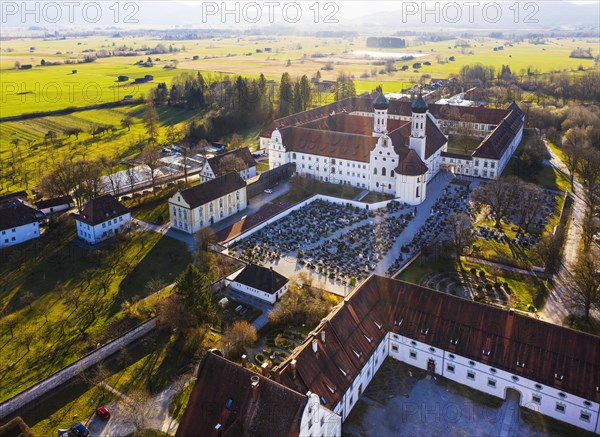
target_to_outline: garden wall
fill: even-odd
[[[16,395],[0,405],[0,420],[6,417],[47,393],[54,390],[80,373],[97,364],[117,352],[123,347],[127,346],[136,340],[146,335],[156,327],[157,322],[157,318],[152,318],[126,333],[87,355],[70,365],[62,369]]]

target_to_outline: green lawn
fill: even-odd
[[[511,306],[525,311],[529,310],[532,304],[537,310],[543,306],[546,294],[546,287],[544,282],[532,276],[512,272],[507,270],[497,269],[479,264],[462,261],[460,265],[451,260],[444,260],[433,262],[422,259],[418,259],[401,272],[396,278],[397,279],[416,284],[423,284],[427,276],[436,273],[458,273],[465,278],[467,278],[474,288],[479,284],[469,271],[474,268],[478,271],[485,270],[488,281],[492,283],[496,281],[502,283],[506,283],[511,291]]]
[[[165,285],[173,280],[191,260],[184,244],[155,233],[133,233],[131,237],[95,250],[83,249],[72,242],[75,237],[73,221],[48,232],[40,238],[0,252],[0,273],[4,279],[0,293],[0,309],[3,315],[0,319],[3,328],[0,334],[0,401],[4,400],[72,362],[98,344],[114,338],[149,316],[148,306],[130,305],[151,293],[145,286],[152,279],[160,279]],[[9,328],[12,324],[12,336]]]
[[[481,238],[477,238],[474,243],[478,246],[471,255],[477,257],[498,263],[523,268],[530,268],[533,266],[543,266],[545,261],[541,258],[538,250],[534,247],[528,249],[501,241],[496,241],[492,239],[488,240]],[[551,231],[558,223],[561,210],[565,200],[564,196],[554,195],[557,202],[547,224],[541,233]],[[507,237],[511,239],[515,239],[517,226],[513,224],[501,223],[501,228]],[[481,218],[474,224],[477,226],[485,225],[489,228],[495,227],[493,221]]]
[[[117,108],[84,111],[61,116],[43,117],[21,121],[0,123],[0,158],[9,167],[0,176],[0,192],[24,189],[37,185],[41,178],[53,168],[54,163],[67,159],[96,159],[103,157],[118,161],[128,160],[138,155],[145,143],[146,135],[143,119],[144,105],[136,105]],[[160,134],[158,140],[161,141],[168,125],[173,124],[180,128],[189,120],[194,120],[203,116],[197,112],[169,107],[157,108]],[[91,131],[100,126],[112,126],[116,128],[113,132],[107,132],[102,135],[91,136]],[[65,129],[78,128],[83,131],[78,137],[65,135]],[[57,135],[56,141],[52,143],[43,139],[47,131],[54,131]],[[121,120],[126,117],[131,117],[133,124],[128,128],[121,126]],[[16,165],[16,177],[10,177],[8,170]],[[12,141],[17,141],[16,147]]]
[[[267,79],[278,80],[286,69],[295,77],[306,73],[310,78],[320,69],[323,80],[333,80],[343,71],[354,75],[357,92],[372,91],[380,82],[386,91],[398,91],[409,83],[416,83],[421,75],[428,74],[432,77],[445,77],[459,73],[461,67],[478,62],[494,66],[498,72],[502,65],[509,64],[513,73],[520,74],[532,65],[541,72],[562,71],[575,72],[579,67],[592,68],[595,60],[569,58],[571,51],[577,47],[593,47],[598,44],[598,39],[551,38],[544,44],[531,44],[527,41],[509,44],[501,39],[489,38],[469,39],[470,47],[463,50],[454,47],[455,41],[416,42],[417,37],[408,37],[410,46],[405,49],[372,49],[367,47],[364,37],[337,38],[325,38],[282,35],[267,41],[255,36],[234,36],[227,38],[194,40],[160,41],[154,38],[113,36],[96,36],[58,40],[27,39],[7,41],[0,57],[3,81],[11,87],[6,89],[2,115],[10,115],[39,110],[42,102],[44,109],[56,109],[124,99],[126,95],[139,96],[146,95],[157,82],[169,83],[173,76],[186,72],[201,72],[208,77],[218,78],[240,74],[255,78],[263,72]],[[93,63],[40,66],[42,59],[51,62],[81,59],[87,54],[84,50],[111,50],[122,45],[140,49],[144,44],[153,47],[160,42],[172,45],[181,51],[151,56],[155,64],[151,67],[133,65],[140,60],[146,60],[147,55],[99,58]],[[356,50],[383,51],[425,54],[418,61],[431,63],[420,68],[381,74],[381,62],[352,54]],[[148,84],[132,85],[132,80],[147,74],[154,75],[154,81]],[[14,65],[17,61],[23,64],[33,64],[32,70],[15,70]],[[126,83],[116,82],[118,75],[127,75],[131,79]],[[415,61],[397,61],[394,66],[412,65]],[[328,63],[332,64],[332,70],[321,70]],[[499,45],[504,45],[504,51],[493,51]],[[270,46],[272,51],[256,52]],[[177,68],[164,68],[175,63]],[[456,61],[448,61],[452,55]]]
[[[481,143],[481,140],[476,138],[469,138],[461,136],[451,135],[449,138],[447,152],[451,153],[467,155],[470,156]]]

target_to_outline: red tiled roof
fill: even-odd
[[[596,399],[596,387],[600,386],[600,337],[554,325],[488,305],[478,303],[408,283],[372,275],[335,309],[315,331],[319,352],[314,354],[310,338],[280,366],[281,382],[291,388],[305,392],[309,390],[325,398],[328,408],[334,408],[341,395],[327,390],[325,384],[333,383],[338,391],[344,392],[350,381],[356,377],[364,360],[373,350],[373,343],[359,341],[360,335],[365,334],[378,342],[384,333],[390,331],[408,338],[419,339],[434,347],[449,350],[451,340],[456,342],[454,353],[481,362],[484,348],[490,351],[486,364],[549,386],[554,386],[555,374],[563,375],[561,390],[589,399]],[[292,380],[291,359],[296,359],[298,377]],[[340,364],[351,372],[342,378],[338,368]],[[325,344],[321,340],[321,330],[326,332]],[[524,367],[518,369],[517,362],[524,363]]]
[[[486,137],[474,152],[472,156],[480,158],[495,159],[501,159],[507,148],[524,124],[523,113],[518,108],[511,111],[509,115],[504,118],[500,124]]]
[[[82,209],[80,214],[76,215],[75,219],[85,223],[94,226],[125,214],[130,210],[120,203],[115,197],[110,194],[106,194],[90,200]]]
[[[412,149],[408,149],[404,156],[401,156],[399,163],[395,170],[395,172],[402,175],[411,176],[416,176],[425,174],[427,172],[428,168],[416,152],[416,151]]]
[[[270,137],[274,129],[305,124],[326,117],[333,112],[337,114],[343,112],[349,113],[357,111],[373,113],[373,101],[371,95],[363,95],[349,98],[275,120],[261,132],[260,137]],[[447,119],[455,114],[459,118],[468,118],[474,122],[497,125],[517,106],[514,102],[506,109],[500,109],[481,107],[469,107],[434,104],[428,104],[429,112],[437,119]],[[390,100],[387,114],[410,117],[412,113],[411,101]]]
[[[37,222],[39,213],[42,217],[45,216],[36,210],[25,204],[15,198],[0,205],[0,230],[5,230]]]
[[[234,150],[225,153],[219,154],[207,160],[216,177],[222,176],[230,172],[235,171],[239,172],[257,165],[248,147],[238,149]]]
[[[176,433],[176,437],[201,436],[228,436],[235,437],[244,435],[261,436],[299,436],[300,423],[307,400],[306,396],[253,372],[222,357],[213,352],[208,352],[203,358],[198,371],[196,384],[192,392],[184,415]],[[256,400],[253,399],[251,378],[258,380],[258,391]]]
[[[190,206],[192,209],[211,201],[215,200],[229,193],[233,192],[246,186],[246,183],[237,172],[232,172],[223,176],[217,177],[208,181],[184,190],[179,193]]]
[[[310,129],[303,127],[291,127],[280,130],[282,137],[282,143],[286,146],[288,151],[345,159],[368,163],[370,159],[370,152],[375,146],[377,137],[325,130]]]

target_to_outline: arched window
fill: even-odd
[[[420,197],[419,191],[419,187],[416,187],[416,197]]]
[[[391,170],[390,175],[392,177],[394,177],[395,176],[394,171],[395,170]]]
[[[386,176],[386,169],[387,168],[383,167],[381,172],[382,176]]]
[[[377,175],[377,169],[375,166],[374,171],[374,175]]]
[[[293,159],[296,159],[296,153],[293,153],[292,155]]]

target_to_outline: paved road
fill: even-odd
[[[575,176],[572,215],[573,219],[569,224],[563,252],[563,262],[558,272],[553,279],[554,284],[550,291],[545,305],[539,313],[540,319],[557,324],[562,325],[565,317],[569,314],[569,305],[567,298],[571,285],[573,282],[572,273],[576,263],[582,236],[581,227],[585,212],[585,203],[579,194],[583,192],[581,184]],[[545,143],[547,149],[551,156],[550,160],[544,162],[553,167],[554,167],[568,176],[569,174],[567,167],[553,150]]]
[[[150,429],[159,430],[174,435],[179,423],[173,419],[169,414],[168,408],[172,398],[182,388],[184,384],[191,381],[189,377],[182,377],[169,386],[168,388],[154,396],[148,404],[149,406],[144,416],[144,427]],[[122,413],[124,407],[123,404],[127,398],[115,389],[111,387],[106,387],[112,392],[117,394],[118,398],[106,405],[112,415],[111,419],[105,422],[92,415],[88,420],[88,428],[92,437],[117,437],[129,435],[135,431],[135,427]]]

